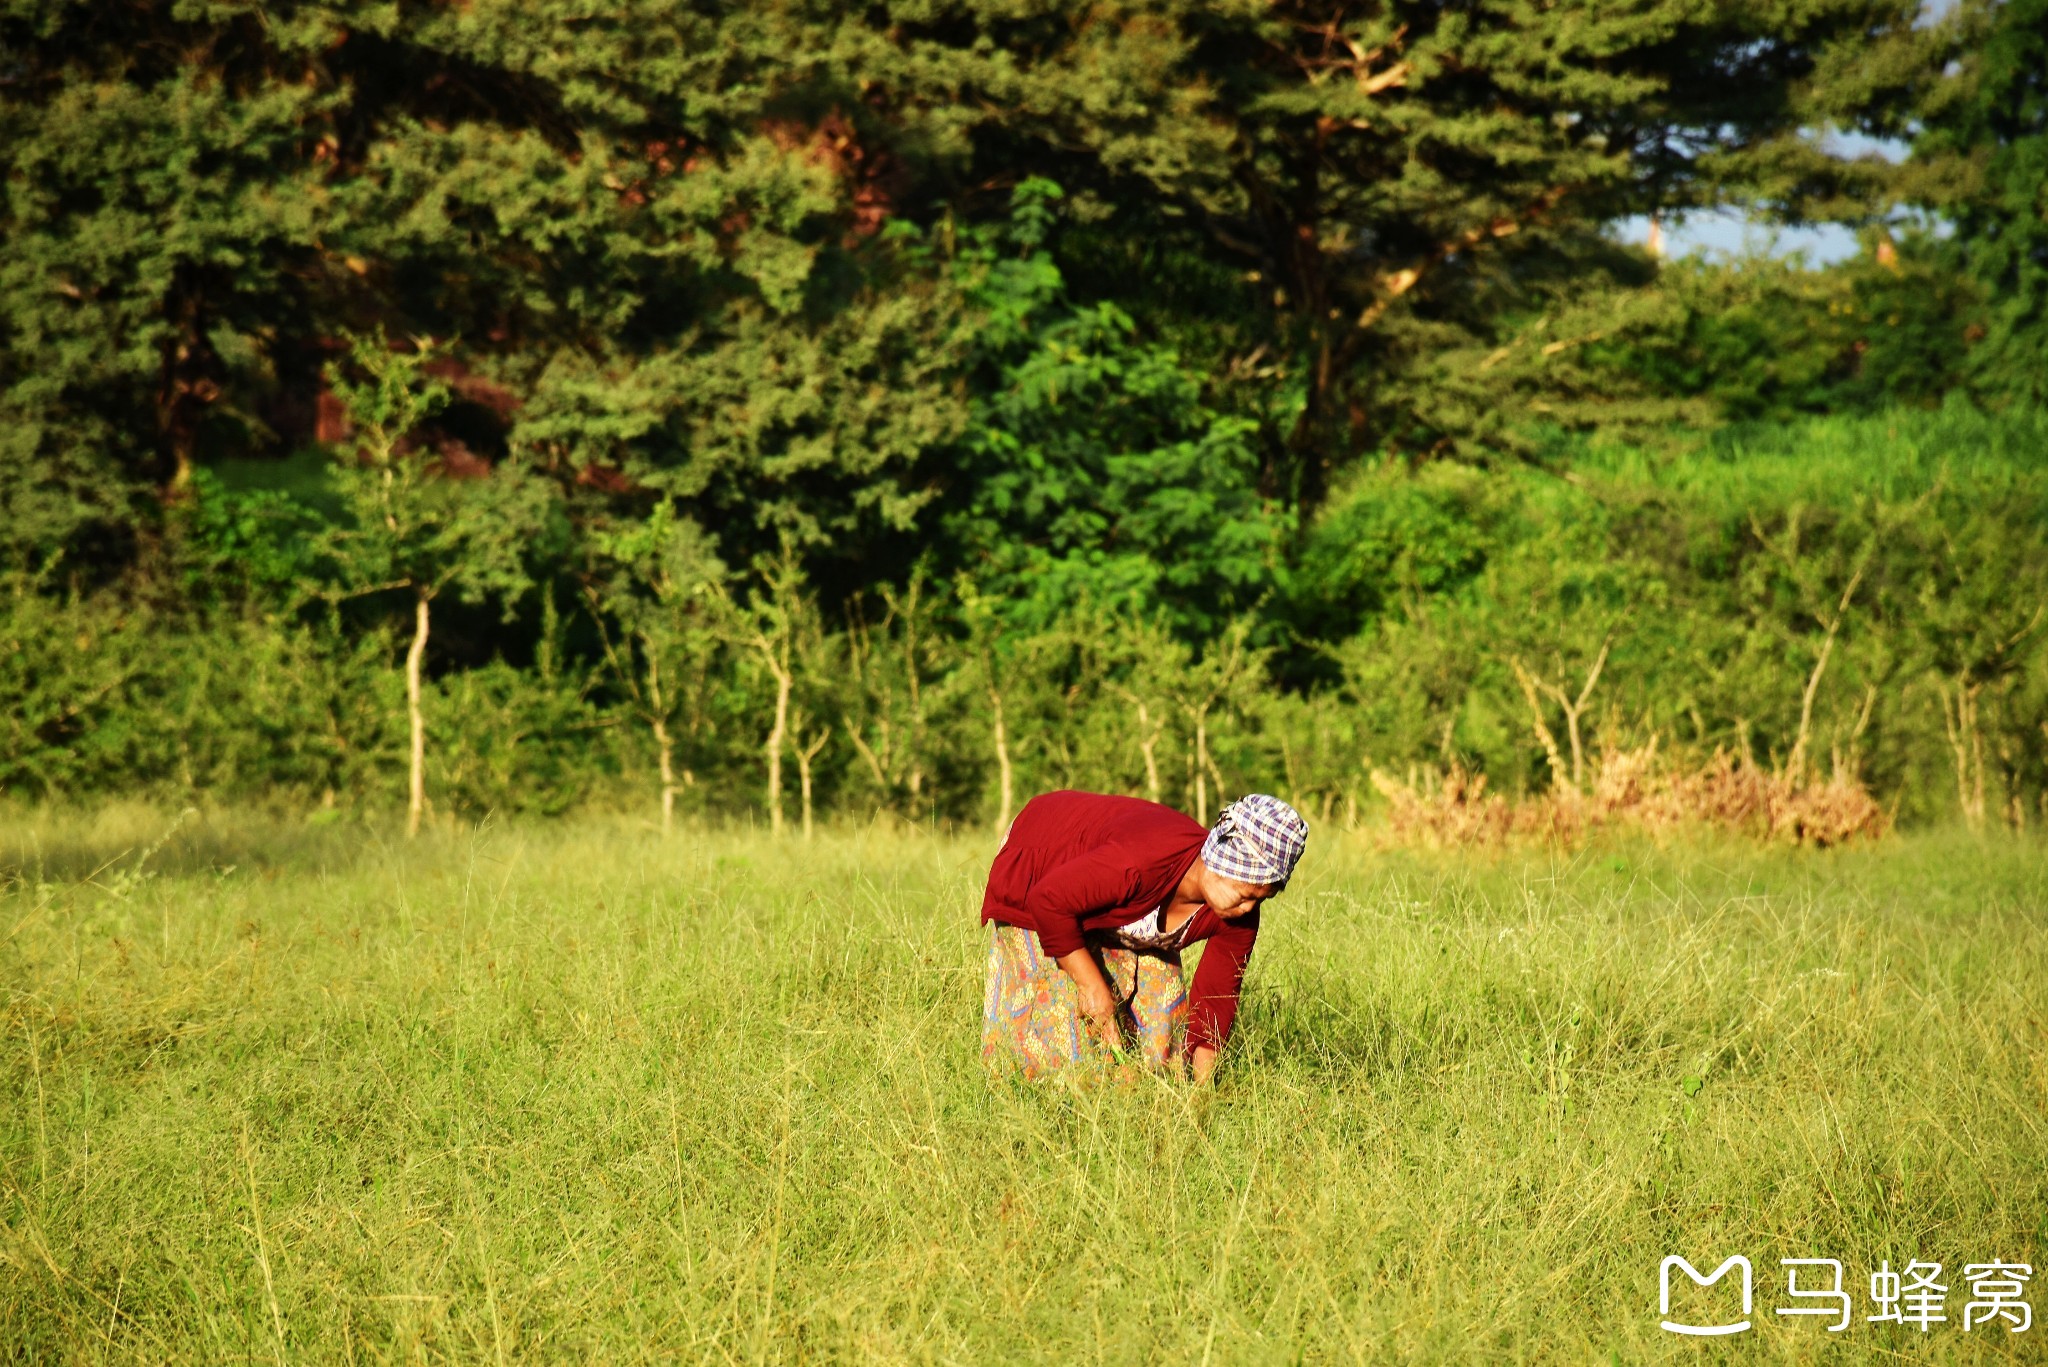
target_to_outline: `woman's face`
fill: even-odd
[[[1257,912],[1264,901],[1278,890],[1280,885],[1247,883],[1217,873],[1203,865],[1203,899],[1213,912],[1227,920],[1237,920]]]

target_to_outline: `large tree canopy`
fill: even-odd
[[[1099,242],[1145,313],[1190,294],[1225,374],[1264,377],[1247,398],[1267,419],[1269,490],[1316,503],[1334,462],[1372,442],[1513,444],[1515,425],[1533,414],[1569,421],[1612,406],[1611,379],[1582,369],[1582,347],[1642,321],[1643,257],[1618,247],[1604,231],[1619,216],[1748,201],[1781,216],[1869,216],[1883,203],[1893,171],[1882,162],[1847,164],[1825,154],[1810,133],[1831,124],[1888,132],[1940,67],[1950,41],[1946,28],[1915,29],[1913,0],[1825,0],[1770,6],[1673,0],[1629,5],[1370,3],[1190,4],[1089,8],[1084,16],[1011,22],[996,30],[1008,58],[954,98],[992,110],[975,132],[974,183],[1021,164],[1061,181],[1105,228]],[[1191,277],[1185,290],[1163,288],[1167,276]]]
[[[1069,280],[1121,306],[1214,380],[1208,403],[1254,420],[1265,494],[1314,505],[1338,462],[1373,443],[1511,450],[1530,419],[1579,422],[1617,402],[1594,345],[1650,318],[1644,259],[1602,234],[1617,215],[1751,198],[1786,214],[1871,214],[1883,200],[1883,171],[1827,159],[1803,133],[1828,122],[1888,129],[1941,65],[1945,31],[1914,28],[1911,0],[1598,4],[1299,3],[704,5],[638,0],[598,9],[564,0],[422,4],[12,0],[0,12],[1,382],[10,536],[116,526],[137,490],[182,488],[198,453],[284,449],[325,431],[320,371],[348,331],[430,336],[447,347],[455,401],[424,441],[456,465],[524,449],[586,490],[658,490],[757,550],[785,530],[817,541],[906,527],[958,463],[974,306],[945,270],[908,268],[881,229],[894,216],[932,228],[1007,216],[1011,186],[1039,174],[1070,192]]]

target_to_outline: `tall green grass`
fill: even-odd
[[[669,840],[595,821],[397,841],[374,829],[194,817],[159,845],[170,819],[140,810],[95,818],[21,818],[0,840],[13,880],[0,900],[0,1357],[20,1361],[1604,1361],[1917,1357],[1992,1362],[2039,1360],[2048,1332],[1962,1331],[1964,1262],[2042,1261],[2048,1242],[2048,865],[2039,846],[1928,836],[1824,856],[1730,846],[1621,846],[1570,856],[1390,857],[1321,837],[1261,936],[1234,1051],[1213,1094],[1155,1080],[1097,1086],[990,1084],[977,1062],[984,940],[974,918],[989,840],[845,828],[808,843],[700,831]],[[1757,1266],[1755,1330],[1723,1344],[1680,1340],[1658,1329],[1658,1262],[1676,1252],[1704,1270],[1739,1252]],[[1949,1322],[1927,1334],[1864,1323],[1869,1270],[1919,1257],[1949,1268]],[[1844,1259],[1858,1319],[1845,1334],[1774,1314],[1788,1256]]]
[[[1831,508],[1873,497],[1895,502],[1913,499],[1939,484],[1992,498],[2001,490],[2023,491],[2036,503],[2048,474],[2048,411],[2026,408],[1989,414],[1958,399],[1933,410],[1901,407],[1870,413],[1833,414],[1791,422],[1730,424],[1683,446],[1664,448],[1591,440],[1569,446],[1572,464],[1582,472],[1629,485],[1667,490],[1699,506],[1778,509],[1798,502]]]

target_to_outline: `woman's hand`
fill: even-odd
[[[1093,1024],[1098,1039],[1114,1052],[1121,1053],[1123,1045],[1120,1025],[1117,1018],[1117,1002],[1093,956],[1085,947],[1059,957],[1056,961],[1076,984],[1079,1011]]]
[[[1198,1086],[1207,1085],[1212,1079],[1217,1060],[1217,1051],[1213,1048],[1198,1045],[1191,1053],[1191,1069],[1194,1083]]]

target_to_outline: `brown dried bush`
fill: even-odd
[[[1604,752],[1585,792],[1565,782],[1540,795],[1513,800],[1486,791],[1486,779],[1454,763],[1444,772],[1404,781],[1376,767],[1369,770],[1373,786],[1388,803],[1387,841],[1440,848],[1523,840],[1573,844],[1599,829],[1629,829],[1656,834],[1687,827],[1709,827],[1824,847],[1858,838],[1875,839],[1889,830],[1890,818],[1853,772],[1839,765],[1825,782],[1799,782],[1718,749],[1703,763],[1687,764],[1662,751],[1654,739],[1648,745]]]

